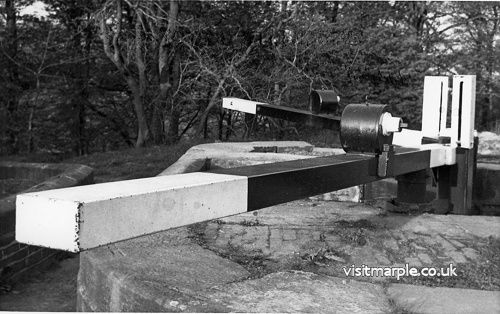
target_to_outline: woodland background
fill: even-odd
[[[341,105],[363,102],[390,104],[396,113],[406,118],[412,128],[419,128],[424,75],[477,74],[476,126],[478,130],[500,131],[500,2],[356,2],[248,1],[108,0],[43,0],[49,14],[44,17],[20,13],[23,8],[32,4],[31,0],[0,0],[0,155],[44,153],[67,157],[131,147],[171,144],[184,140],[306,139],[313,133],[300,125],[262,117],[254,118],[221,110],[222,97],[230,96],[307,109],[309,90],[314,89],[336,89],[341,97]]]

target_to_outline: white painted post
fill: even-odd
[[[439,136],[441,127],[443,124],[442,115],[440,120],[440,116],[442,113],[442,108],[446,106],[448,99],[448,77],[442,76],[426,76],[424,80],[424,89],[422,113],[422,135],[425,137],[436,138]],[[446,116],[444,119],[444,126],[446,126]]]
[[[450,130],[447,127],[448,110],[449,92],[449,81],[447,77],[446,79],[443,83],[443,88],[441,102],[441,113],[440,111],[441,119],[439,129],[439,136],[450,136],[449,133]]]
[[[476,75],[457,75],[453,77],[453,93],[452,100],[453,104],[452,111],[452,122],[455,138],[455,142],[463,148],[472,149],[474,145],[474,125],[475,119]],[[461,108],[461,115],[460,112],[460,106]]]

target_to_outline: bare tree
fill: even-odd
[[[102,41],[105,54],[113,63],[126,81],[131,93],[132,103],[133,103],[138,125],[136,147],[144,146],[149,138],[149,130],[144,108],[144,93],[146,82],[144,72],[144,61],[143,56],[140,52],[142,48],[142,32],[139,25],[141,21],[140,16],[136,16],[135,51],[140,53],[135,53],[135,64],[139,73],[137,77],[131,71],[132,61],[130,58],[131,51],[126,49],[130,47],[122,47],[120,36],[123,36],[123,11],[122,0],[114,0],[115,8],[114,20],[112,25],[108,25],[109,16],[106,8],[97,15],[100,31],[100,37]]]
[[[5,47],[2,47],[4,52],[8,57],[6,70],[10,88],[8,88],[8,94],[4,95],[6,100],[6,106],[9,117],[7,118],[13,120],[16,114],[18,105],[19,94],[15,87],[19,85],[19,76],[17,67],[15,61],[18,49],[17,27],[16,20],[16,15],[15,0],[5,0],[5,14],[6,22],[5,29],[7,38]],[[13,153],[17,153],[19,148],[18,143],[17,132],[11,128],[7,128],[8,145],[13,149]]]
[[[176,52],[175,36],[177,31],[179,4],[177,0],[171,0],[167,3],[160,1],[143,1],[113,0],[106,5],[97,16],[102,41],[105,53],[125,79],[130,90],[138,125],[137,147],[143,146],[150,137],[150,131],[145,112],[148,105],[152,105],[153,137],[156,143],[162,139],[164,117],[163,113],[165,106],[168,113],[169,125],[166,136],[174,142],[178,136],[179,111],[172,99],[172,90],[179,81],[179,74],[180,54]],[[158,84],[158,90],[153,98],[147,99],[148,84],[152,82]],[[123,29],[127,19],[133,20],[133,30]],[[156,70],[151,68],[152,64],[157,66]],[[124,12],[130,16],[124,17]]]

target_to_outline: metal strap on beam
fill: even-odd
[[[257,113],[265,116],[282,119],[289,121],[296,122],[311,127],[335,130],[340,130],[340,117],[323,114],[314,114],[309,111],[292,108],[288,107],[272,105],[268,104],[258,104],[257,107]]]
[[[240,111],[245,113],[258,114],[270,117],[282,119],[289,121],[295,122],[312,127],[319,128],[323,128],[335,130],[340,130],[340,117],[324,114],[314,114],[309,111],[283,106],[279,106],[257,102],[236,98],[223,98],[223,108]]]

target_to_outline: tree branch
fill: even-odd
[[[112,42],[114,49],[114,59],[116,63],[121,64],[120,51],[119,41],[119,37],[121,33],[122,25],[122,16],[123,12],[122,5],[122,0],[116,0],[117,11],[116,20],[116,31],[113,36],[113,40]]]

